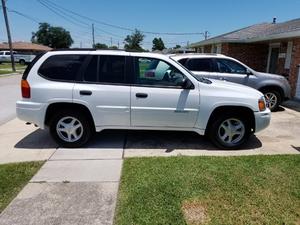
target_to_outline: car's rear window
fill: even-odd
[[[77,75],[84,61],[87,56],[85,55],[54,55],[56,56],[51,56],[47,59],[45,61],[41,66],[38,71],[38,73],[42,76],[52,80],[71,81],[77,80],[76,79]]]

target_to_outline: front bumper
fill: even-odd
[[[40,103],[31,102],[21,101],[17,101],[16,106],[16,111],[17,117],[21,120],[35,124],[41,128],[42,129],[46,128],[44,122],[46,110],[46,104]]]
[[[264,111],[260,112],[254,112],[255,120],[255,133],[260,131],[264,129],[269,126],[271,118],[271,112],[268,108]]]

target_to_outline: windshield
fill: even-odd
[[[198,81],[204,83],[208,84],[212,83],[210,80],[200,75],[196,75],[194,74],[189,70],[181,64],[175,60],[171,57],[169,58],[175,62],[175,63],[179,65],[192,76]]]

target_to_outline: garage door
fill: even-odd
[[[296,90],[296,96],[295,97],[300,99],[300,67],[298,67],[298,76]]]

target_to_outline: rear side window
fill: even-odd
[[[93,56],[87,66],[84,73],[83,79],[88,82],[107,83],[126,83],[125,74],[125,56],[115,56],[101,55],[99,56]]]
[[[47,59],[45,61],[41,66],[38,71],[39,74],[47,78],[55,80],[69,81],[73,81],[75,80],[80,68],[84,61],[86,57],[86,55],[54,55],[56,56],[51,56]]]
[[[88,64],[87,68],[85,69],[84,76],[84,81],[93,82],[97,82],[98,80],[97,67],[98,69],[98,56],[93,56],[91,60]]]
[[[125,83],[125,57],[123,56],[108,56],[102,55],[100,56],[99,69],[99,82],[110,83]]]
[[[208,58],[193,58],[188,60],[186,67],[190,70],[193,71],[195,71],[213,72],[213,63],[212,59]]]
[[[182,65],[185,66],[187,59],[188,58],[184,58],[177,61]]]

